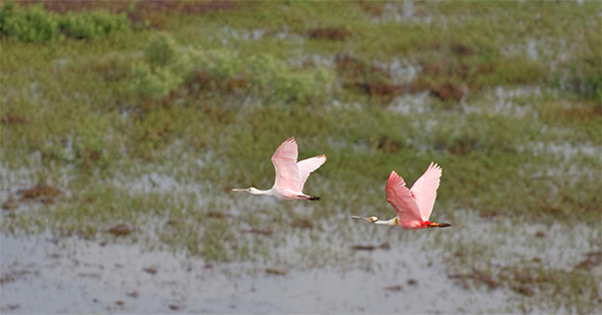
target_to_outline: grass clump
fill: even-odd
[[[174,63],[175,63],[179,56],[174,39],[167,33],[159,33],[152,36],[149,40],[147,45],[144,49],[144,53],[147,60],[147,62],[155,66],[160,66],[165,67]]]
[[[224,90],[225,84],[230,80],[240,73],[242,65],[239,57],[234,52],[225,50],[210,50],[206,51],[190,51],[198,60],[197,69],[208,76],[211,83],[211,88],[214,89],[219,88],[220,90]]]
[[[71,11],[67,13],[59,18],[59,24],[62,30],[67,36],[79,39],[94,39],[100,37],[106,36],[112,33],[127,33],[130,29],[130,22],[127,18],[126,14],[122,13],[117,15],[112,14],[107,10],[96,10],[98,11],[88,12],[84,11],[77,13]]]
[[[297,71],[282,61],[269,54],[262,54],[251,57],[248,63],[248,76],[251,77],[252,89],[259,95],[265,98],[272,96],[277,100],[288,101],[302,101],[307,97],[317,95],[319,91],[333,82],[333,75],[328,71],[322,68],[318,68],[307,71]]]
[[[136,91],[140,93],[143,97],[148,97],[158,99],[163,97],[170,93],[170,91],[174,90],[181,84],[182,79],[166,68],[160,67],[151,68],[148,64],[143,63],[133,67],[132,74],[134,78],[133,84]]]
[[[317,68],[299,71],[286,63],[269,54],[263,54],[253,55],[244,60],[233,51],[222,49],[203,50],[178,45],[168,33],[158,33],[150,38],[144,50],[145,61],[136,65],[132,74],[134,90],[143,97],[149,97],[155,99],[160,99],[186,86],[189,88],[184,94],[192,94],[204,91],[211,93],[217,92],[227,94],[242,90],[260,97],[282,102],[305,102],[306,98],[320,94],[333,82],[334,76],[327,70],[323,68]]]
[[[0,33],[10,37],[14,37],[20,41],[31,42],[54,40],[62,39],[66,36],[78,39],[91,39],[106,36],[112,33],[124,33],[129,31],[130,27],[130,22],[124,13],[116,15],[112,14],[107,10],[99,10],[90,12],[84,11],[78,13],[70,11],[63,15],[56,14],[45,10],[42,4],[36,4],[28,6],[18,6],[13,2],[9,2],[4,4],[0,10]]]
[[[25,8],[18,6],[13,2],[9,2],[4,4],[0,10],[0,31],[3,35],[16,38],[20,41],[30,42],[39,41],[56,40],[60,38],[60,34],[59,21],[55,15],[49,13],[40,5],[35,5]]]

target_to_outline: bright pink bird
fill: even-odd
[[[285,200],[294,200],[298,199],[313,200],[320,200],[320,197],[307,195],[302,192],[305,183],[311,172],[316,170],[327,160],[324,154],[297,162],[298,154],[297,144],[293,136],[280,145],[271,158],[275,168],[275,182],[272,188],[264,191],[253,187],[246,189],[233,189],[233,191],[244,191],[256,195],[263,195],[272,196],[278,199]]]
[[[362,219],[371,223],[385,225],[400,226],[405,229],[421,229],[438,227],[442,228],[452,226],[448,223],[435,223],[428,221],[433,209],[436,196],[436,192],[439,186],[442,173],[442,169],[436,164],[431,162],[425,173],[416,181],[411,189],[408,189],[403,179],[394,171],[391,172],[386,188],[387,201],[391,204],[397,213],[397,217],[383,222],[376,217],[365,218],[352,216],[353,219]]]

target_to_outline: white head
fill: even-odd
[[[259,195],[257,194],[262,194],[263,191],[260,190],[254,187],[250,187],[249,189],[248,187],[248,192],[252,194]]]
[[[353,219],[361,219],[366,221],[370,223],[374,223],[378,221],[379,219],[375,216],[374,216],[367,218],[355,216],[350,217]]]
[[[379,225],[389,225],[394,226],[399,225],[399,221],[397,217],[394,218],[390,220],[381,220],[374,216],[366,218],[362,217],[353,216],[350,218],[355,219],[361,219],[367,221],[367,222]]]

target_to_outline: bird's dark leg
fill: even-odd
[[[431,222],[427,224],[427,227],[432,228],[436,227],[441,228],[448,227],[452,225],[448,223],[433,223]]]
[[[309,200],[313,201],[317,201],[321,200],[321,197],[317,196],[311,196],[310,195]]]

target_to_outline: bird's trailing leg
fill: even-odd
[[[318,200],[317,201],[321,200],[321,197],[315,196],[311,196],[303,194],[300,194],[296,196],[296,200],[297,199],[307,200],[314,201]]]
[[[452,225],[448,223],[434,223],[430,222],[427,226],[427,227],[432,228],[436,227],[441,228],[448,227]]]

